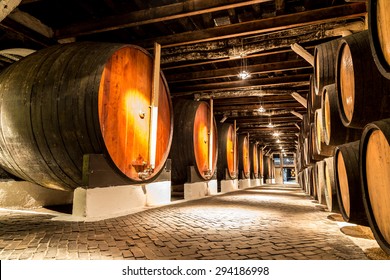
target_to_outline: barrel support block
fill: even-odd
[[[224,193],[238,190],[238,179],[233,179],[235,180],[222,180],[220,181],[221,185],[221,193]]]

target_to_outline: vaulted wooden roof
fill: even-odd
[[[301,116],[307,109],[293,97],[299,95],[305,98],[309,92],[310,78],[314,68],[292,50],[291,45],[297,43],[312,54],[316,45],[346,34],[363,30],[365,26],[366,4],[359,1],[325,0],[254,0],[250,1],[240,0],[58,0],[3,0],[0,5],[0,68],[5,67],[21,57],[23,53],[9,54],[1,50],[19,48],[39,49],[50,45],[78,41],[93,41],[120,42],[139,45],[151,51],[155,41],[162,45],[161,67],[167,79],[172,97],[200,100],[214,99],[215,113],[218,121],[224,118],[227,123],[237,119],[238,133],[249,133],[252,141],[256,141],[276,153],[282,148],[293,153],[301,123]],[[244,80],[237,75],[244,68],[250,73],[250,77]],[[276,131],[280,134],[278,143],[273,135]],[[268,126],[269,122],[273,124],[273,129]],[[258,110],[262,106],[265,112]]]

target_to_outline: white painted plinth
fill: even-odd
[[[160,182],[156,182],[148,184],[145,185],[146,193],[146,206],[154,206],[168,204],[171,202],[171,181],[164,181]]]
[[[73,209],[72,213],[74,216],[91,217],[100,217],[111,216],[127,212],[134,209],[144,207],[146,204],[146,195],[142,186],[136,185],[127,185],[125,186],[121,186],[98,188],[89,189],[77,188],[74,192]]]
[[[233,179],[235,180],[221,180],[221,191],[222,193],[229,192],[233,191],[238,190],[238,179]]]
[[[266,184],[275,184],[275,179],[266,179]]]
[[[8,208],[21,209],[30,209],[39,208],[45,206],[49,206],[65,204],[71,204],[73,197],[73,192],[71,192],[49,189],[30,182],[24,181],[0,181],[0,207]]]
[[[262,185],[261,184],[260,179],[251,179],[251,186],[254,187]]]
[[[184,186],[184,199],[187,200],[195,199],[217,194],[218,190],[217,185],[217,180],[210,180],[210,181],[191,183],[185,183]]]
[[[239,189],[243,189],[250,188],[251,186],[251,179],[240,179],[239,182]]]

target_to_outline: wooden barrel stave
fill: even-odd
[[[390,254],[390,182],[390,119],[386,119],[368,124],[363,133],[360,148],[360,175],[363,197],[363,201],[369,224],[377,241],[381,247],[386,253]]]
[[[368,223],[364,208],[360,184],[359,167],[359,147],[360,141],[357,141],[341,145],[336,148],[335,158],[335,174],[337,195],[341,213],[345,221],[362,225],[368,225]]]

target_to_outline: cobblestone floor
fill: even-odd
[[[53,216],[5,211],[0,211],[0,259],[37,259],[41,260],[62,259],[166,259],[264,259],[268,260],[279,259],[367,259],[363,251],[341,232],[336,222],[328,218],[330,214],[317,205],[295,185],[270,185],[243,190],[198,200],[190,201],[152,209],[130,215],[93,222],[71,222],[52,220]]]

